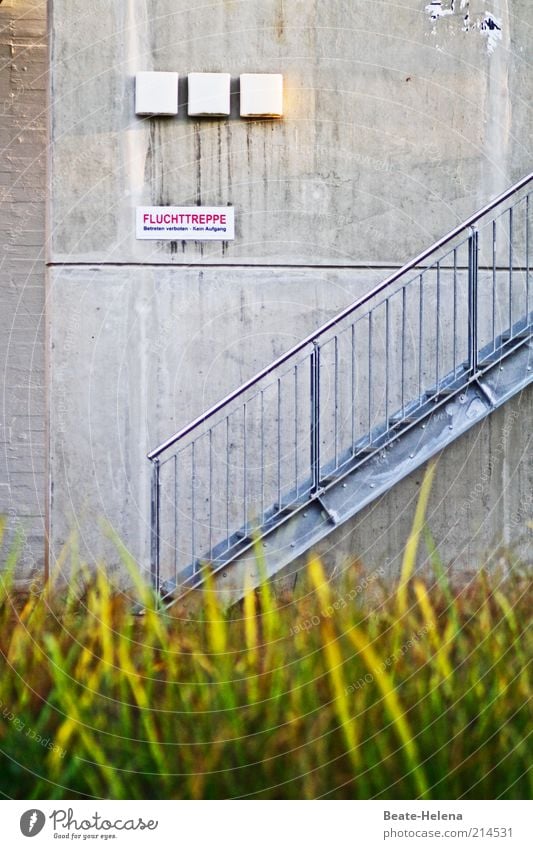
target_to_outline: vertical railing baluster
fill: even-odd
[[[295,397],[294,416],[294,434],[295,476],[295,488],[296,496],[298,499],[299,491],[298,458],[298,379],[298,364],[296,364],[294,368],[294,393]]]
[[[158,593],[160,586],[160,463],[157,457],[152,462],[151,495],[151,581],[154,591]]]
[[[496,325],[496,303],[497,281],[497,219],[494,219],[492,223],[492,264],[493,268],[492,279],[492,351],[496,351],[496,335],[495,331]]]
[[[178,465],[179,451],[174,456],[174,502],[175,506],[174,515],[174,546],[175,550],[174,563],[174,576],[177,584],[178,568],[178,549],[179,527],[179,511],[178,507],[179,503],[179,489],[178,476],[179,472]]]
[[[512,319],[513,311],[513,235],[513,207],[510,207],[509,212],[509,331],[510,337],[512,337],[513,323]]]
[[[244,402],[243,409],[243,526],[245,533],[246,531],[248,518],[247,499],[247,419],[247,406]]]
[[[478,365],[478,320],[477,316],[478,310],[478,231],[473,226],[470,230],[470,234],[468,242],[469,251],[468,264],[468,331],[469,369],[471,374],[476,374]]]
[[[526,257],[526,327],[528,327],[530,323],[529,294],[529,273],[530,269],[529,260],[529,219],[530,195],[526,194],[526,224],[525,231]]]
[[[196,551],[195,504],[196,469],[195,446],[195,441],[193,441],[191,445],[191,465],[192,469],[191,480],[191,515],[192,519],[191,530],[191,544],[192,562],[193,574],[197,573],[196,555],[195,557]]]
[[[262,389],[260,393],[261,424],[261,436],[260,459],[260,470],[261,502],[261,522],[264,522],[265,508],[265,461],[264,438],[264,390]]]
[[[356,386],[355,357],[355,322],[351,326],[351,389],[352,393],[351,408],[351,434],[352,456],[354,455],[355,435],[355,408]]]
[[[310,356],[310,383],[311,425],[311,454],[310,458],[312,489],[313,494],[318,492],[320,481],[320,367],[320,348],[317,341],[313,341],[313,350]]]
[[[387,298],[385,302],[385,429],[389,430],[389,350],[390,318],[390,309],[389,298]]]
[[[440,306],[441,284],[440,261],[438,261],[436,265],[436,275],[437,273],[436,282],[436,355],[435,359],[436,381],[436,391],[438,396],[440,375]]]
[[[212,441],[213,443],[212,434],[212,427],[209,430],[209,554],[210,560],[212,559],[213,547],[212,537],[213,521],[213,460]]]
[[[402,288],[402,328],[401,351],[401,399],[402,419],[405,414],[405,349],[406,327],[406,287],[405,284]]]
[[[419,364],[418,387],[418,393],[419,403],[421,402],[422,394],[422,378],[423,334],[423,321],[424,301],[423,278],[423,273],[421,273],[419,279],[419,326],[418,355]]]
[[[277,486],[278,510],[281,510],[281,378],[278,378],[277,383]]]
[[[337,469],[338,465],[338,338],[336,335],[334,338],[334,391],[335,395],[334,400],[334,468]]]
[[[454,248],[453,253],[454,260],[453,271],[453,362],[454,380],[457,376],[457,248]]]
[[[370,446],[372,443],[372,399],[373,395],[372,390],[372,385],[373,371],[372,367],[373,363],[372,351],[373,341],[373,311],[368,312],[369,318],[368,349],[368,442]]]
[[[226,547],[230,548],[230,535],[229,531],[230,523],[229,519],[230,501],[230,460],[229,437],[229,414],[226,417]]]

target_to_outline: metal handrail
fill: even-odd
[[[274,371],[281,365],[334,327],[356,310],[379,294],[409,271],[414,269],[422,262],[474,224],[533,180],[533,172],[530,173],[437,241],[412,260],[393,273],[374,288],[354,302],[248,380],[161,444],[146,455],[150,461],[156,460],[160,455],[218,412]]]

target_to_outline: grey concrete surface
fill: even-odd
[[[174,269],[166,267],[116,268],[52,268],[49,274],[49,306],[52,314],[50,392],[55,401],[51,410],[52,541],[56,557],[73,529],[81,535],[83,557],[91,563],[104,558],[111,568],[119,567],[117,552],[102,532],[102,521],[117,531],[142,569],[149,564],[149,465],[146,453],[287,349],[346,304],[372,287],[382,277],[382,271],[286,269],[215,269]],[[530,404],[521,404],[522,420],[515,422],[515,413],[510,412],[514,435],[495,451],[507,414],[498,413],[472,435],[447,452],[439,478],[439,491],[451,493],[445,507],[436,512],[437,535],[463,566],[474,551],[481,556],[493,537],[510,541],[511,529],[501,517],[526,505],[531,468],[528,452]],[[416,491],[412,483],[404,483],[368,512],[360,537],[345,528],[335,534],[341,552],[353,550],[370,561],[396,552],[412,514],[407,510],[401,522],[394,517],[407,492]],[[468,499],[487,463],[492,467],[489,490],[494,498],[511,468],[514,484],[498,494],[507,507],[488,512],[484,498]],[[458,503],[466,503],[448,540],[444,532]],[[323,452],[333,452],[330,427],[323,419]],[[188,552],[190,531],[183,520],[179,546]],[[189,486],[179,501],[184,519],[189,511]],[[243,438],[237,428],[232,437],[236,445]],[[267,442],[274,446],[275,434],[267,432]],[[236,518],[242,505],[234,503]],[[384,534],[389,521],[392,533]],[[458,558],[463,546],[467,555]],[[288,455],[283,463],[294,463]],[[305,411],[300,422],[305,428]]]
[[[175,269],[164,267],[95,268],[50,268],[48,286],[51,319],[50,412],[52,503],[51,534],[55,556],[74,527],[82,533],[84,555],[92,562],[102,555],[117,564],[116,552],[104,544],[99,519],[107,520],[127,542],[137,561],[147,566],[149,475],[148,451],[286,350],[326,319],[381,279],[383,271],[313,270],[256,268],[251,269]]]
[[[530,98],[531,78],[527,58],[531,48],[528,0],[467,0],[448,15],[432,21],[424,0],[405,0],[392,6],[380,0],[305,0],[220,0],[206,4],[179,0],[124,0],[110,5],[106,0],[54,0],[52,34],[52,137],[54,148],[52,180],[50,258],[55,261],[292,264],[402,263],[529,170],[532,121]],[[229,71],[234,79],[231,118],[193,121],[187,117],[185,79],[181,88],[179,118],[137,119],[133,112],[133,79],[137,70],[210,71]],[[134,231],[135,205],[198,204],[235,206],[237,239],[227,244],[137,242]],[[249,71],[282,72],[285,79],[285,115],[282,120],[248,121],[238,118],[237,75]],[[502,27],[491,35],[482,25],[490,12]]]
[[[144,454],[385,275],[380,266],[401,264],[528,171],[532,115],[526,93],[530,76],[526,56],[531,44],[525,0],[488,4],[470,0],[457,9],[444,0],[441,16],[431,18],[424,0],[406,0],[400,3],[281,0],[190,3],[183,0],[124,0],[111,6],[103,0],[53,0],[51,27],[52,66],[51,115],[52,158],[49,243],[52,544],[56,555],[73,526],[80,530],[85,558],[117,563],[116,553],[104,543],[96,522],[102,516],[122,535],[138,563],[147,566],[149,468]],[[136,205],[234,205],[237,237],[233,243],[142,242],[134,239]],[[285,114],[283,120],[245,121],[238,117],[238,74],[249,71],[282,72],[285,79]],[[138,119],[133,113],[133,79],[138,70],[176,70],[182,75],[178,118]],[[190,120],[186,114],[186,74],[191,71],[226,71],[232,74],[232,113],[229,119]],[[397,494],[371,515],[385,528]],[[457,486],[468,492],[478,468],[467,463]],[[472,528],[464,521],[458,527],[464,543]],[[488,13],[498,21],[499,29],[485,29]],[[505,239],[498,247],[498,259],[505,265]],[[390,532],[391,551],[402,534]]]
[[[182,0],[50,0],[50,170],[48,176],[48,364],[50,444],[50,524],[53,561],[73,528],[78,530],[84,559],[118,565],[118,557],[97,523],[104,519],[122,536],[138,563],[147,566],[149,482],[146,452],[384,276],[530,170],[532,129],[529,0],[468,0],[460,5],[443,0],[442,14],[430,17],[424,0],[402,0],[394,5],[378,0],[213,0],[207,4]],[[0,494],[22,516],[39,520],[49,497],[44,472],[45,405],[43,392],[42,279],[37,261],[42,244],[42,160],[34,157],[43,152],[44,4],[8,1],[0,5],[0,19],[7,22],[2,46],[9,64],[19,48],[42,66],[20,72],[4,63],[0,79],[9,97],[7,140],[12,147],[4,177],[13,195],[2,209],[8,235],[7,282],[0,295],[6,304],[8,414],[3,420],[6,466],[0,475]],[[136,205],[234,205],[237,237],[232,243],[142,242],[134,237]],[[177,70],[181,75],[179,116],[165,119],[136,118],[133,108],[133,79],[138,70]],[[248,121],[238,117],[238,75],[261,71],[285,74],[285,114],[282,120]],[[189,71],[228,71],[232,77],[232,115],[227,119],[188,119],[184,78]],[[494,514],[485,526],[483,506],[472,506],[472,518],[456,524],[457,537],[465,545],[475,525],[508,533]],[[462,469],[447,510],[459,492],[466,497],[479,470],[479,459],[462,462],[460,452],[447,462]],[[371,512],[363,541],[393,520],[398,493]],[[10,315],[20,322],[20,347],[13,354]],[[513,463],[519,448],[509,443],[500,464]],[[18,85],[19,73],[30,74],[33,84]],[[497,439],[499,418],[485,427]],[[400,542],[391,525],[390,551]],[[497,22],[497,29],[486,28],[488,15]],[[504,240],[497,257],[505,265]]]
[[[44,254],[47,56],[46,33],[46,3],[42,0],[6,0],[0,7],[0,367],[1,379],[0,442],[0,514],[8,517],[8,539],[11,543],[16,527],[23,533],[19,575],[42,574],[44,553],[45,479],[45,423]]]

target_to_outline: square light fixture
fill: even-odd
[[[178,73],[172,72],[138,72],[136,76],[135,93],[135,111],[137,115],[148,116],[172,116],[178,114]]]
[[[189,73],[188,78],[188,116],[230,116],[230,82],[231,78],[229,73]]]
[[[240,79],[240,111],[241,117],[281,117],[283,113],[283,76],[279,74],[241,74]]]

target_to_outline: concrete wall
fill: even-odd
[[[453,13],[432,19],[423,0],[409,0],[393,5],[375,0],[253,0],[204,4],[173,0],[90,0],[52,0],[52,158],[49,247],[52,546],[57,554],[71,527],[80,529],[86,558],[115,557],[104,545],[95,521],[102,516],[123,535],[136,559],[147,565],[148,450],[375,282],[388,268],[402,263],[528,170],[532,115],[525,93],[531,85],[526,58],[531,47],[527,0],[489,3],[469,0]],[[180,113],[176,119],[137,119],[133,113],[133,76],[137,70],[230,71],[233,78],[233,113],[229,119],[193,121],[186,117],[186,89],[182,85]],[[134,216],[137,204],[234,205],[237,238],[230,244],[140,242],[135,239]],[[238,116],[237,77],[244,71],[283,72],[286,86],[286,116],[280,121],[242,121]],[[469,489],[477,468],[466,464],[463,485]],[[487,7],[502,29],[485,29]],[[389,508],[384,505],[380,521],[386,522]],[[457,532],[471,533],[463,522]]]
[[[19,525],[25,534],[20,570],[21,576],[43,571],[45,494],[44,290],[44,246],[47,60],[45,0],[5,0],[0,6],[0,358],[2,402],[0,416],[0,515],[8,515],[11,533]]]
[[[432,21],[423,0],[405,0],[392,6],[379,0],[257,0],[191,3],[186,0],[90,0],[53,0],[53,171],[51,260],[73,262],[311,264],[395,263],[405,261],[528,170],[532,117],[526,93],[530,85],[526,58],[531,47],[527,0],[465,1],[451,14]],[[190,120],[186,115],[186,88],[183,80],[179,118],[138,120],[133,113],[134,73],[149,70],[230,71],[235,81],[246,70],[284,73],[286,114],[284,121],[249,121],[238,119],[238,96],[234,90],[232,117],[228,120]],[[136,204],[234,204],[237,216],[237,239],[230,245],[136,242],[133,223]],[[500,41],[481,28],[488,9],[501,24]]]

